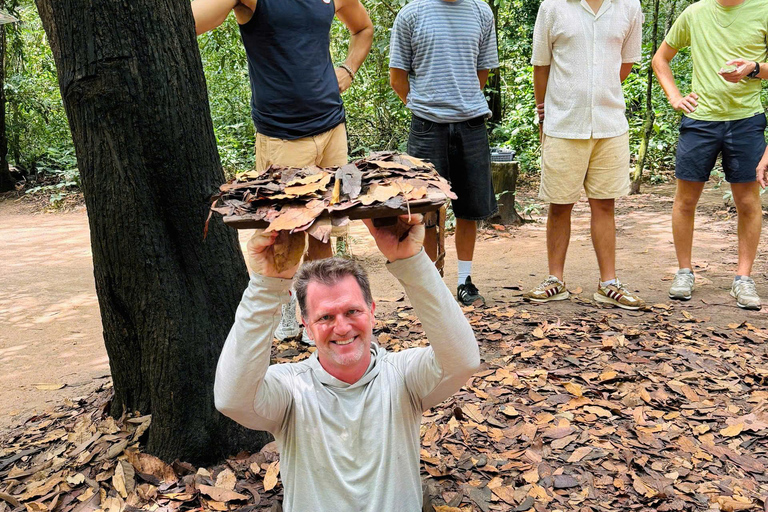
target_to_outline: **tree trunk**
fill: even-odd
[[[516,188],[516,183],[519,173],[519,163],[514,161],[512,162],[491,162],[493,188],[498,198],[498,205],[499,209],[498,213],[489,220],[486,224],[521,225],[524,223],[524,219],[518,214],[515,208]]]
[[[6,128],[6,97],[4,88],[5,82],[6,40],[6,34],[5,25],[0,25],[0,192],[7,192],[15,189],[15,180],[11,174],[7,158],[8,146],[8,142]],[[0,8],[5,8],[4,2],[0,0]]]
[[[652,103],[652,96],[654,75],[652,66],[649,59],[647,75],[646,110],[643,126],[643,138],[640,145],[634,171],[632,175],[630,193],[635,194],[640,193],[640,189],[643,177],[643,171],[647,155],[650,138],[653,132],[653,127],[655,119],[655,114]],[[659,15],[659,6],[660,0],[654,0],[653,7],[652,34],[652,43],[651,60],[657,51],[657,42]]]
[[[501,89],[501,78],[500,69],[498,68],[491,71],[485,88],[485,92],[489,99],[488,102],[492,115],[489,121],[492,124],[499,124],[502,119],[503,109]],[[498,0],[488,0],[495,20],[494,27],[496,33],[497,49],[498,51],[498,13],[499,9]]]
[[[63,101],[73,138],[89,220],[96,287],[115,392],[111,413],[118,417],[123,411],[153,414],[146,450],[166,460],[179,459],[200,463],[215,461],[243,449],[256,450],[266,441],[268,435],[241,428],[215,411],[212,388],[217,360],[248,277],[235,232],[213,217],[206,240],[202,238],[210,195],[224,179],[216,147],[203,72],[189,1],[121,0],[35,0],[54,54]]]
[[[664,36],[666,37],[669,31],[674,20],[675,11],[677,2],[677,0],[670,0],[668,13],[665,22]]]

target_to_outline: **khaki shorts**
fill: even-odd
[[[601,139],[567,139],[544,136],[542,147],[542,168],[539,198],[555,204],[572,204],[578,202],[581,196],[582,186],[589,199],[614,199],[628,194],[630,185],[629,172],[630,155],[628,133],[617,137]]]
[[[347,137],[345,124],[342,123],[330,130],[313,136],[292,140],[288,140],[271,137],[258,133],[256,134],[255,151],[256,161],[255,170],[262,170],[273,164],[292,167],[305,167],[311,165],[316,165],[321,167],[342,166],[348,162],[347,149]]]
[[[255,145],[255,170],[262,170],[274,164],[283,166],[298,167],[304,167],[312,165],[323,167],[342,166],[348,163],[346,125],[342,123],[332,129],[313,136],[292,140],[281,139],[257,133]],[[345,236],[349,229],[347,225],[332,228],[331,235],[336,237]]]

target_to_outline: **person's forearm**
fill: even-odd
[[[490,69],[486,69],[482,70],[478,70],[477,73],[478,78],[480,86],[480,89],[484,89],[486,85],[489,74]]]
[[[391,85],[393,89],[404,104],[407,104],[407,97],[410,91],[409,82],[405,80],[405,82],[392,83]]]
[[[230,12],[239,4],[239,0],[194,0],[191,5],[195,24],[196,35],[200,35],[213,29],[221,25],[226,19]]]
[[[550,66],[534,66],[533,78],[535,101],[537,105],[544,103],[546,95],[548,81],[550,69]]]
[[[274,432],[279,426],[287,398],[277,379],[267,379],[273,333],[281,317],[281,301],[287,298],[291,280],[253,275],[237,309],[234,324],[230,331],[218,361],[214,389],[215,406],[218,410],[235,421],[249,428]]]
[[[652,61],[652,66],[657,79],[670,103],[673,103],[682,97],[682,96],[675,82],[674,77],[669,63],[666,59],[660,58],[657,54]]]
[[[390,68],[390,85],[404,104],[407,104],[407,99],[410,89],[409,79],[406,71],[394,68]]]
[[[623,83],[629,75],[634,65],[634,63],[622,63],[620,70],[620,81]]]
[[[352,35],[351,35],[348,48],[347,56],[344,62],[348,66],[356,73],[362,65],[371,49],[373,37],[373,26],[371,25]]]
[[[426,253],[422,250],[419,254],[405,260],[400,260],[387,264],[387,268],[402,284],[427,336],[438,363],[442,369],[442,375],[439,384],[424,399],[422,408],[426,409],[441,402],[460,389],[478,368],[480,363],[479,348],[473,331],[463,313]]]

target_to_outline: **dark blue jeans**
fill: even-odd
[[[467,220],[482,220],[490,217],[497,213],[498,209],[493,188],[491,176],[489,143],[484,118],[480,117],[461,122],[451,123],[436,123],[413,115],[412,118],[407,151],[412,156],[429,161],[434,164],[439,174],[449,181],[458,198],[452,201],[452,206],[455,217]]]

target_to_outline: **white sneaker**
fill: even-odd
[[[296,338],[300,333],[300,326],[296,318],[296,301],[295,296],[292,295],[289,303],[282,306],[282,318],[280,323],[275,332],[275,338],[281,341],[289,339]]]
[[[692,271],[684,272],[682,270],[678,270],[669,289],[669,299],[686,300],[690,300],[694,289],[695,276]]]
[[[314,346],[315,344],[314,342],[307,333],[307,331],[305,327],[302,332],[301,340],[301,344],[302,343],[309,346]]]
[[[730,293],[732,297],[736,298],[738,306],[745,309],[757,310],[761,309],[761,302],[756,290],[756,286],[754,280],[750,277],[745,277],[739,280],[734,280],[732,286]]]

